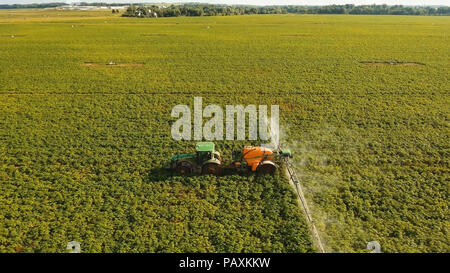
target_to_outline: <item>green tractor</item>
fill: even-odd
[[[176,155],[172,157],[169,163],[169,169],[174,170],[179,174],[183,175],[187,175],[195,173],[205,175],[210,174],[217,175],[221,173],[221,169],[222,159],[219,152],[215,151],[215,144],[212,142],[198,142],[196,145],[196,152],[194,153],[182,154]]]

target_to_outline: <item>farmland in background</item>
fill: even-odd
[[[220,17],[187,17],[151,19],[125,18],[102,11],[1,10],[0,19],[0,252],[63,252],[68,241],[80,241],[83,252],[311,252],[316,250],[305,221],[287,181],[279,174],[272,178],[259,178],[251,176],[185,177],[172,176],[161,170],[161,165],[174,154],[192,151],[195,142],[176,142],[170,137],[171,109],[178,104],[193,105],[193,96],[202,96],[205,104],[279,105],[285,145],[293,150],[295,164],[327,251],[340,252],[362,252],[368,241],[377,240],[385,252],[449,252],[449,119],[450,17],[306,15],[263,15]],[[217,147],[230,162],[231,151],[249,142],[217,141]],[[123,66],[106,66],[111,61]]]

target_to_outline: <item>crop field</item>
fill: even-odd
[[[449,189],[450,16],[265,15],[159,18],[126,18],[103,11],[0,10],[0,252],[65,252],[68,241],[79,241],[83,252],[314,252],[318,251],[294,192],[281,171],[273,177],[245,175],[183,177],[171,174],[160,168],[172,155],[193,151],[196,141],[174,141],[171,136],[171,109],[178,104],[193,105],[194,96],[202,97],[204,105],[279,105],[283,145],[292,149],[294,162],[326,252],[366,252],[367,241],[379,241],[383,252],[450,252]],[[214,141],[227,162],[233,150],[259,141]]]

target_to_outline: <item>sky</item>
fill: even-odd
[[[406,5],[445,5],[450,6],[450,0],[183,0],[164,0],[166,1],[158,0],[94,0],[0,0],[0,4],[19,4],[32,3],[65,2],[69,3],[76,2],[85,2],[126,3],[130,1],[134,3],[141,2],[154,2],[152,3],[162,2],[169,3],[174,2],[178,3],[183,2],[195,2],[221,4],[240,4],[263,5],[318,5],[341,4],[357,4],[355,5],[371,4]]]

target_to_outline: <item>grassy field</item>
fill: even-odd
[[[385,252],[450,252],[449,217],[449,119],[450,17],[303,15],[273,15],[218,17],[187,17],[150,19],[124,18],[101,11],[0,10],[0,252],[64,252],[68,241],[79,240],[83,252],[316,252],[304,217],[287,182],[280,173],[272,179],[241,176],[210,177],[180,177],[167,174],[159,168],[174,154],[191,151],[195,142],[176,142],[170,137],[171,109],[178,104],[192,105],[194,96],[202,96],[205,104],[279,104],[284,143],[293,150],[295,163],[327,252],[364,252],[367,242],[377,240]],[[217,145],[227,161],[231,151],[248,142],[218,141]],[[143,65],[105,66],[111,60],[117,63]],[[394,60],[396,65],[382,63]]]

